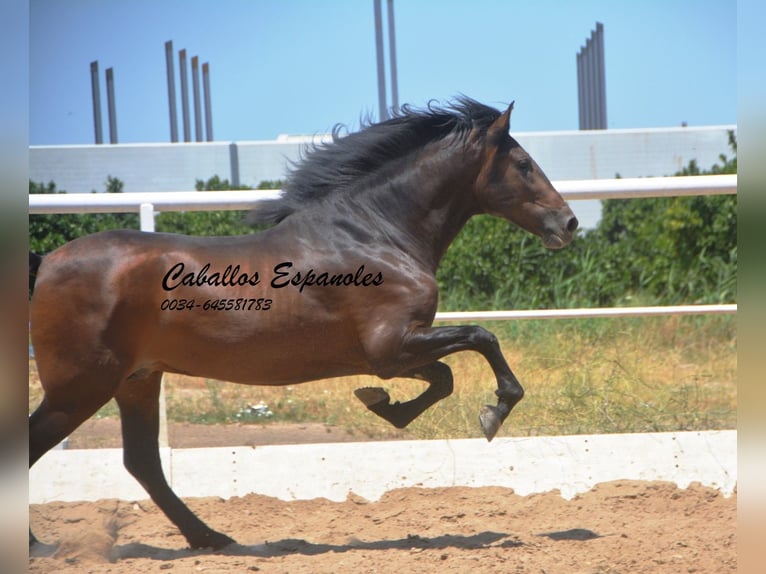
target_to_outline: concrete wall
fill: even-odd
[[[537,161],[551,180],[604,179],[614,178],[618,174],[622,177],[672,176],[695,158],[701,168],[707,169],[720,160],[719,154],[731,155],[728,143],[728,130],[736,130],[736,126],[714,126],[694,128],[663,128],[635,130],[616,130],[526,133],[517,134],[516,138]]]
[[[563,497],[570,498],[602,482],[618,480],[670,481],[685,489],[693,481],[719,490],[728,497],[737,485],[737,432],[723,431],[515,438],[499,438],[490,443],[482,439],[408,441],[187,449],[160,449],[166,475],[179,497],[219,496],[225,498],[255,493],[290,500],[322,497],[342,502],[351,492],[374,502],[391,489],[406,487],[499,486],[511,488],[521,496],[558,489]],[[123,467],[121,449],[51,450],[30,470],[29,503],[115,498],[140,501],[148,496]]]
[[[231,170],[230,147],[229,143],[209,143],[163,144],[136,144],[30,147],[30,180],[36,183],[54,181],[60,191],[79,192],[104,191],[107,177],[112,176],[123,180],[125,192],[150,191],[193,191],[195,179],[206,179],[217,174],[223,178],[229,178]]]
[[[283,178],[289,161],[296,160],[313,138],[287,137],[272,141],[159,144],[132,144],[65,146],[31,146],[29,158],[30,179],[35,182],[55,181],[59,189],[69,192],[103,191],[107,175],[123,180],[127,192],[193,190],[195,179],[206,179],[215,175],[255,187],[262,180]],[[672,175],[694,158],[704,169],[718,161],[721,153],[729,153],[727,131],[735,126],[715,126],[711,127],[555,132],[530,132],[513,134],[538,162],[551,180],[613,178],[618,173],[624,177]]]

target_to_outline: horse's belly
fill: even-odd
[[[295,320],[292,325],[289,321],[262,321],[261,325],[254,324],[244,325],[236,321],[205,325],[190,323],[186,329],[166,333],[165,339],[157,342],[156,352],[149,352],[151,359],[165,370],[203,377],[248,384],[279,385],[293,384],[331,377],[369,373],[370,368],[358,338],[346,323],[323,323],[307,320]]]

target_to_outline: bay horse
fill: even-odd
[[[259,233],[229,237],[200,237],[122,230],[101,232],[73,240],[40,259],[29,259],[37,275],[30,305],[31,337],[45,398],[29,419],[30,466],[113,397],[120,410],[125,466],[193,548],[222,548],[234,540],[206,526],[172,491],[163,475],[158,448],[159,396],[163,371],[246,384],[287,385],[352,374],[419,378],[429,385],[418,397],[395,404],[383,388],[360,388],[354,393],[369,410],[401,429],[454,389],[451,369],[439,359],[458,351],[477,351],[487,360],[497,380],[497,406],[483,406],[478,420],[489,441],[524,393],[503,356],[496,337],[480,326],[432,326],[437,306],[436,269],[447,248],[470,217],[481,212],[503,217],[540,238],[547,248],[558,249],[571,242],[579,221],[537,164],[508,132],[513,103],[503,112],[462,96],[446,106],[402,107],[393,118],[341,137],[336,129],[331,142],[313,147],[291,171],[280,198],[256,205],[250,221],[275,224]]]

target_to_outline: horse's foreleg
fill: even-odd
[[[389,395],[384,389],[377,387],[367,387],[358,389],[354,392],[358,399],[364,403],[367,408],[397,428],[404,428],[427,409],[434,404],[450,395],[453,389],[453,380],[451,369],[445,364],[437,361],[408,373],[402,376],[423,379],[429,383],[428,388],[416,398],[403,403],[398,402],[391,404]]]
[[[496,337],[484,328],[477,326],[451,326],[422,328],[411,331],[399,345],[396,357],[389,357],[387,361],[381,361],[381,370],[385,375],[393,369],[400,368],[402,372],[409,372],[417,368],[416,364],[425,365],[430,364],[452,353],[469,350],[479,352],[488,362],[496,377],[498,402],[497,406],[484,406],[480,414],[480,424],[487,439],[491,441],[513,408],[523,397],[524,391],[503,356]]]
[[[169,519],[177,526],[192,548],[200,548],[211,547],[217,549],[235,542],[231,538],[210,528],[203,522],[177,497],[168,484],[163,473],[159,451],[158,437],[159,429],[159,396],[162,372],[154,372],[140,380],[131,379],[122,383],[115,396],[121,415],[125,467],[139,482],[145,489],[151,498]]]

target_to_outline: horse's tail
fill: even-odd
[[[31,251],[29,251],[29,295],[31,299],[34,288],[36,278],[38,270],[43,260],[43,256],[42,256]]]

